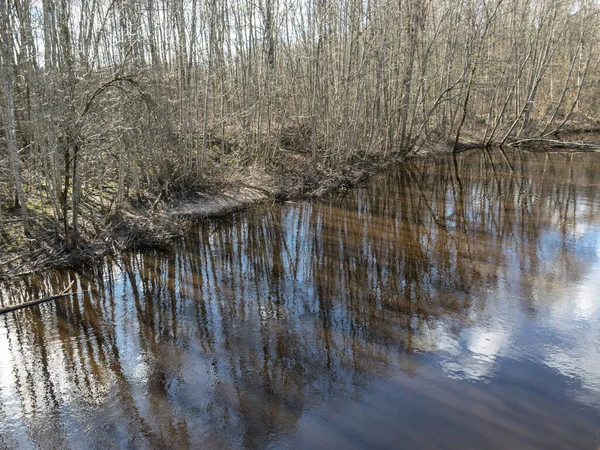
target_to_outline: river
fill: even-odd
[[[73,296],[0,316],[0,448],[251,448],[482,448],[597,449],[600,445],[600,153],[551,153],[496,149],[470,151],[397,166],[348,191],[320,200],[258,206],[222,219],[206,220],[167,251],[145,251],[107,259],[100,266],[76,272],[56,271],[14,280],[0,287],[1,307],[71,289]]]

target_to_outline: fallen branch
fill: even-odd
[[[12,258],[8,259],[9,260],[2,261],[2,264],[7,266],[11,264],[16,261],[22,257],[22,255],[18,254]]]
[[[51,301],[66,297],[73,294],[73,292],[66,292],[74,285],[74,280],[62,293],[52,296],[15,305],[7,307],[0,308],[0,315],[17,310],[26,308]]]
[[[538,145],[542,145],[553,148],[577,149],[581,150],[594,151],[600,150],[600,145],[595,143],[572,142],[555,140],[536,138],[530,139],[525,139],[513,142],[507,145],[514,147],[528,147]]]

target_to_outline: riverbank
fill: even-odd
[[[24,233],[19,211],[4,211],[4,227],[0,231],[0,280],[55,268],[76,268],[99,261],[104,256],[142,248],[160,248],[169,245],[172,240],[183,235],[195,221],[210,217],[221,216],[257,203],[295,200],[318,197],[333,191],[343,191],[387,167],[405,160],[407,156],[396,153],[383,154],[375,151],[369,155],[354,155],[346,160],[337,162],[335,169],[325,164],[315,163],[310,155],[305,153],[283,152],[269,161],[250,164],[226,164],[209,168],[203,175],[198,189],[168,194],[162,192],[157,195],[146,194],[142,199],[127,198],[119,212],[112,211],[109,202],[95,196],[89,196],[82,205],[91,219],[82,221],[77,249],[69,252],[65,251],[59,222],[50,216],[50,206],[35,198],[28,209],[30,224],[29,236]],[[451,146],[440,146],[418,153],[419,157],[451,151]]]
[[[148,193],[141,199],[128,198],[119,211],[111,211],[111,206],[105,207],[103,198],[89,196],[83,204],[91,219],[83,221],[77,248],[69,253],[65,249],[59,222],[48,215],[49,204],[46,209],[40,200],[32,202],[28,212],[32,224],[29,235],[24,234],[18,211],[4,212],[4,225],[0,232],[0,279],[7,279],[53,268],[76,268],[99,261],[104,256],[142,248],[163,248],[185,233],[195,221],[210,217],[222,216],[258,203],[296,200],[318,197],[334,191],[343,191],[390,166],[414,158],[429,158],[450,153],[453,146],[449,143],[437,143],[420,148],[418,152],[408,155],[396,153],[373,152],[368,155],[354,154],[344,161],[337,161],[334,167],[317,162],[307,153],[281,152],[269,161],[250,164],[227,163],[209,168],[203,175],[198,189],[170,194],[162,192],[154,196]],[[599,147],[596,133],[564,134],[560,139],[541,143],[533,139],[520,141],[518,145],[529,150],[534,148],[544,151],[596,151]],[[460,145],[461,149],[477,148],[475,144],[466,142]]]

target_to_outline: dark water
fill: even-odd
[[[460,154],[455,164],[451,157],[395,169],[344,195],[322,201],[262,207],[223,220],[206,223],[167,253],[152,252],[126,256],[85,273],[53,273],[16,282],[0,291],[4,305],[59,292],[72,282],[73,297],[0,316],[0,448],[484,448],[597,449],[600,445],[600,154],[550,154],[495,150]]]

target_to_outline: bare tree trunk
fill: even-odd
[[[23,190],[15,130],[15,121],[13,91],[14,78],[13,77],[14,63],[12,46],[13,42],[12,37],[9,32],[8,0],[0,0],[0,23],[4,24],[2,27],[2,59],[0,71],[4,80],[4,89],[5,105],[4,109],[5,117],[5,129],[7,146],[10,157],[13,180],[16,192],[17,206],[21,206],[23,226],[26,233],[29,233],[28,215],[26,198]]]
[[[408,32],[408,59],[402,84],[402,96],[400,112],[401,116],[400,145],[400,149],[402,152],[406,151],[409,144],[410,138],[407,133],[407,129],[409,125],[409,116],[412,88],[412,82],[417,42],[415,16],[416,18],[414,0],[409,0],[406,7],[406,25]]]

